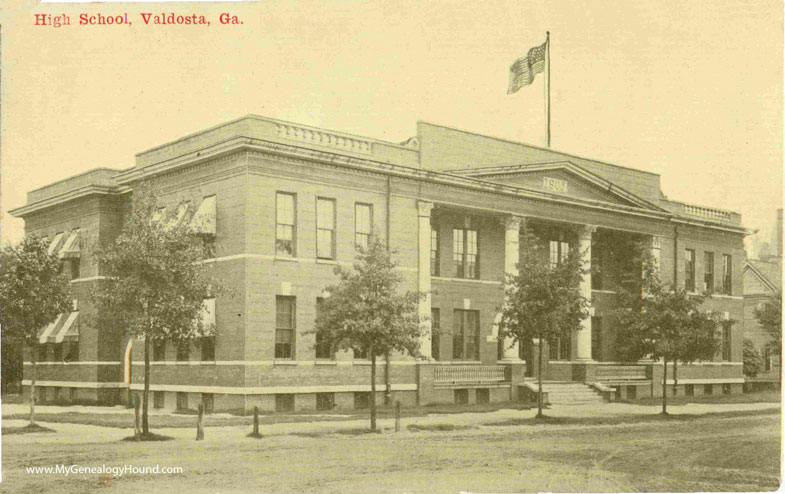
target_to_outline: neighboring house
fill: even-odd
[[[10,212],[24,219],[26,231],[48,237],[72,278],[75,308],[42,331],[35,351],[39,357],[38,386],[43,402],[90,401],[116,404],[126,399],[124,378],[137,390],[142,388],[141,345],[133,345],[131,376],[123,370],[128,338],[118,329],[93,327],[88,292],[103,277],[88,246],[118,236],[136,180],[153,178],[161,189],[161,203],[216,234],[214,265],[236,294],[207,303],[218,330],[214,339],[180,349],[171,343],[155,347],[152,365],[153,407],[194,408],[199,401],[216,410],[247,409],[257,405],[268,411],[365,407],[369,399],[369,360],[362,350],[335,353],[304,332],[312,328],[318,302],[326,286],[335,282],[334,266],[352,264],[356,249],[376,230],[396,251],[407,289],[433,292],[419,307],[432,327],[420,343],[424,359],[393,355],[389,368],[392,396],[405,405],[452,402],[483,403],[516,400],[523,381],[534,376],[536,345],[509,346],[498,341],[495,322],[503,300],[505,273],[513,270],[519,258],[518,239],[523,220],[546,242],[550,262],[558,263],[570,247],[581,247],[587,265],[601,268],[581,285],[585,295],[592,298],[592,314],[572,337],[545,347],[544,378],[549,381],[605,382],[630,397],[660,394],[661,362],[619,362],[614,349],[614,328],[608,314],[614,307],[617,286],[642,275],[625,246],[643,240],[659,260],[663,279],[694,292],[711,291],[704,305],[727,320],[743,319],[742,277],[744,226],[736,213],[669,200],[661,192],[659,175],[420,121],[416,136],[398,144],[250,115],[137,154],[135,167],[123,170],[97,169],[28,192],[27,204]],[[713,361],[679,366],[679,391],[688,394],[740,392],[742,385],[742,326],[725,324],[722,331],[722,348]],[[385,372],[379,372],[381,395]]]
[[[781,356],[769,350],[767,345],[771,340],[770,334],[761,327],[755,313],[757,309],[761,309],[773,300],[774,295],[782,288],[782,266],[781,257],[769,257],[766,261],[750,259],[745,262],[743,271],[744,281],[744,317],[743,321],[744,337],[751,340],[763,357],[764,363],[764,369],[756,378],[747,380],[755,382],[780,382],[781,376]]]

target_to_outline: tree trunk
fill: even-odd
[[[370,410],[370,426],[371,430],[376,430],[376,405],[375,401],[376,391],[376,356],[373,348],[370,348],[371,366],[371,387]]]
[[[32,363],[31,386],[30,387],[30,425],[35,425],[35,409],[36,391],[35,387],[37,374],[37,349],[33,344],[32,357],[31,361]]]
[[[149,399],[150,377],[150,340],[149,335],[145,335],[144,350],[144,380],[142,418],[142,431],[145,436],[149,434],[149,424],[148,417]]]
[[[667,359],[663,358],[663,367],[662,390],[662,414],[667,416]]]
[[[390,355],[388,351],[385,355],[385,387],[386,387],[385,391],[384,402],[386,406],[391,405],[391,392],[390,369]]]
[[[673,382],[674,380],[673,387],[673,394],[676,395],[677,389],[677,366],[678,360],[675,359],[672,364],[673,366]]]
[[[542,360],[543,354],[542,345],[543,341],[542,338],[538,338],[538,412],[536,417],[543,417],[543,405],[542,372]]]

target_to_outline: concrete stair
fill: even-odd
[[[543,390],[547,395],[549,403],[555,405],[562,405],[567,404],[572,405],[595,404],[601,404],[605,402],[601,395],[591,386],[581,383],[543,383]]]

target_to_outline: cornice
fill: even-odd
[[[34,212],[44,209],[76,199],[92,195],[113,195],[118,191],[113,187],[94,185],[88,185],[83,187],[53,196],[49,198],[22,206],[9,211],[12,216],[21,218]]]

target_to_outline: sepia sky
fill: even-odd
[[[555,1],[376,1],[267,1],[235,4],[39,4],[34,0],[18,0],[0,10],[2,29],[2,129],[0,182],[3,241],[18,241],[24,224],[6,212],[24,204],[27,191],[96,167],[133,167],[135,153],[234,118],[251,113],[392,141],[401,141],[414,135],[416,122],[422,120],[541,146],[545,140],[543,76],[514,95],[506,95],[509,64],[551,33],[552,147],[557,150],[662,174],[662,191],[671,199],[741,212],[744,226],[772,231],[776,208],[782,204],[783,132],[783,2],[757,0],[624,2],[599,0]],[[211,27],[143,25],[139,12],[206,15]],[[81,12],[108,15],[128,12],[133,26],[78,26]],[[34,13],[70,13],[72,26],[57,28],[32,26]],[[217,24],[220,12],[236,14],[245,24],[227,27]]]

